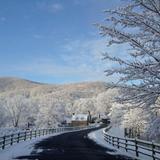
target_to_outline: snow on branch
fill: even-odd
[[[127,60],[123,57],[113,56],[109,53],[104,54],[104,59],[116,64],[113,68],[108,68],[105,70],[106,76],[112,76],[115,74],[119,74],[119,85],[121,88],[121,95],[116,99],[121,102],[128,102],[143,106],[147,106],[151,105],[155,103],[160,94],[160,0],[134,0],[132,1],[128,0],[129,4],[125,6],[118,8],[114,10],[109,10],[105,11],[106,18],[104,23],[97,25],[100,31],[100,34],[105,37],[109,37],[107,43],[109,46],[116,45],[126,44],[130,47],[125,56],[129,57]],[[113,85],[118,85],[113,83]]]

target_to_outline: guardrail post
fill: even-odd
[[[25,130],[24,141],[26,141],[27,136],[27,132]]]
[[[110,140],[108,135],[106,135],[106,139],[108,143],[109,142],[110,144]]]
[[[112,144],[114,147],[114,137],[112,137]]]
[[[126,153],[128,150],[127,149],[128,143],[127,139],[125,139],[125,145]]]
[[[17,139],[17,143],[19,143],[20,139],[20,133],[18,133],[17,137],[18,135]]]
[[[2,149],[5,149],[5,141],[6,137],[4,135],[3,140],[3,144]]]
[[[10,145],[13,145],[13,137],[14,135],[12,133],[11,137],[11,141]]]
[[[110,139],[111,141],[110,136],[111,135],[108,135],[108,140],[109,144],[111,144]]]
[[[30,139],[32,139],[32,129],[30,132]]]
[[[153,160],[155,160],[155,146],[152,140],[152,156]]]
[[[138,143],[136,139],[135,140],[135,146],[136,156],[139,157],[138,147]]]
[[[37,136],[37,131],[35,129],[35,139]]]
[[[119,138],[117,136],[117,145],[119,149]]]
[[[43,137],[44,135],[44,128],[43,130]]]

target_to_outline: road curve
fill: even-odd
[[[106,148],[104,148],[96,144],[91,140],[87,139],[87,134],[92,130],[85,130],[81,131],[66,133],[56,136],[52,136],[35,144],[34,149],[31,155],[26,155],[19,157],[15,158],[17,159],[26,160],[124,160],[129,159],[121,156],[115,156],[106,154]]]

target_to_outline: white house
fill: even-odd
[[[89,115],[87,114],[73,114],[72,116],[71,125],[74,126],[87,126],[89,122],[88,123],[89,117]]]

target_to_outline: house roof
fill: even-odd
[[[72,121],[87,121],[88,118],[88,114],[77,114],[72,116]]]

